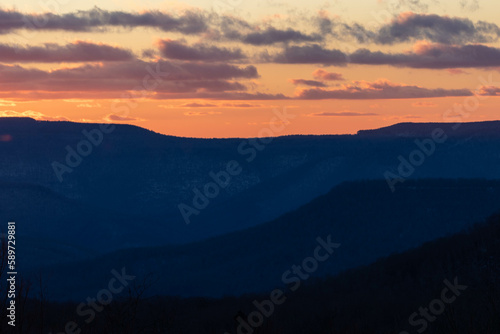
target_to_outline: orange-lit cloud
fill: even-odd
[[[213,111],[191,111],[184,113],[184,115],[189,116],[202,116],[213,115],[217,115],[221,114],[221,112]]]
[[[444,89],[440,88],[434,89],[430,89],[418,86],[392,83],[387,80],[380,80],[373,82],[361,81],[343,85],[340,89],[326,89],[316,88],[299,90],[296,94],[296,98],[307,99],[399,99],[422,98],[437,97],[460,96],[470,96],[474,94],[468,89]]]
[[[328,81],[341,81],[345,80],[342,75],[341,73],[328,72],[322,69],[318,69],[313,72],[313,76],[316,80],[317,79]]]
[[[63,116],[54,117],[48,116],[36,111],[28,110],[23,112],[19,112],[11,110],[2,110],[4,111],[0,111],[0,117],[29,117],[37,120],[56,121],[68,121],[69,119]]]

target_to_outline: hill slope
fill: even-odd
[[[126,267],[127,271],[138,277],[144,277],[151,273],[158,277],[158,282],[150,293],[187,296],[218,296],[267,291],[281,282],[283,272],[312,254],[317,244],[318,236],[326,240],[330,234],[332,242],[341,243],[334,258],[322,264],[313,274],[318,277],[336,274],[351,268],[371,263],[381,257],[416,247],[427,241],[454,233],[500,209],[500,181],[474,180],[412,180],[398,187],[395,193],[388,191],[385,181],[364,181],[345,183],[332,189],[328,194],[320,197],[310,203],[271,222],[242,231],[188,245],[124,250],[88,261],[62,266],[54,266],[43,271],[48,277],[47,283],[55,298],[82,298],[103,284],[112,269]]]
[[[487,223],[449,237],[436,240],[414,249],[382,259],[368,266],[351,270],[340,275],[322,280],[310,280],[294,292],[281,286],[285,293],[284,303],[275,306],[274,310],[254,332],[263,334],[280,333],[300,334],[304,333],[371,334],[388,333],[397,334],[424,332],[434,334],[498,333],[500,329],[498,307],[500,300],[500,215],[489,218]],[[38,300],[29,300],[23,325],[32,324],[32,329],[56,332],[63,331],[68,319],[75,319],[83,333],[109,333],[110,328],[120,332],[169,333],[236,333],[240,322],[258,309],[253,302],[262,303],[270,298],[270,290],[261,294],[219,299],[196,298],[182,299],[170,297],[142,298],[141,291],[145,286],[138,282],[136,293],[117,297],[99,313],[91,324],[86,324],[83,318],[75,318],[75,310],[80,301],[73,303],[45,303],[42,321]],[[433,313],[442,297],[445,288],[445,296],[452,303],[445,303],[442,312]],[[452,285],[461,285],[456,293],[450,290],[446,280]],[[425,308],[429,313],[429,320],[419,311]]]

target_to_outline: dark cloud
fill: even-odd
[[[379,51],[371,51],[367,49],[359,49],[351,54],[346,54],[339,50],[335,49],[324,49],[318,45],[306,46],[297,46],[286,48],[280,53],[267,57],[269,61],[279,63],[288,63],[317,64],[343,66],[348,64],[379,65],[387,65],[401,67],[437,69],[460,68],[475,68],[500,66],[500,49],[478,44],[458,46],[420,43],[415,46],[413,52],[401,53],[386,53]]]
[[[132,60],[134,56],[131,51],[103,44],[97,44],[81,41],[62,46],[55,44],[46,44],[42,47],[38,46],[28,47],[23,47],[15,45],[0,44],[0,62],[14,63],[21,62],[81,62],[104,61],[121,61]]]
[[[500,49],[481,45],[473,45],[455,46],[435,44],[418,44],[411,53],[392,54],[379,52],[374,52],[364,49],[360,49],[350,55],[351,62],[357,64],[387,65],[416,68],[443,69],[450,68],[459,68],[482,67],[500,66]]]
[[[158,53],[157,50],[153,49],[146,49],[142,51],[142,57],[145,58],[154,59]]]
[[[252,65],[244,67],[240,67],[227,64],[181,63],[178,67],[182,70],[177,73],[181,78],[185,76],[190,77],[195,79],[208,78],[230,79],[235,78],[245,78],[249,79],[254,78],[258,78],[259,76],[256,68]]]
[[[224,39],[229,40],[237,40],[241,39],[243,35],[248,33],[253,32],[254,28],[246,21],[242,19],[232,16],[222,15],[224,16],[220,16],[215,24],[216,27],[210,30],[210,31],[206,36],[213,40],[220,40]]]
[[[343,23],[338,26],[338,30],[339,32],[335,35],[340,39],[345,39],[346,36],[349,36],[355,39],[359,43],[369,43],[374,41],[378,41],[377,34],[367,29],[362,25],[357,23],[351,24],[347,24]]]
[[[167,40],[162,40],[158,42],[160,51],[163,56],[170,59],[174,59],[194,61],[201,61],[210,62],[219,61],[221,62],[235,60],[240,60],[246,58],[240,49],[233,49],[221,48],[200,43],[189,46],[179,41]]]
[[[313,45],[299,46],[293,46],[285,48],[283,52],[271,57],[273,62],[279,63],[302,64],[306,64],[345,65],[347,62],[347,57],[342,51],[334,49],[330,50],[324,48],[317,44],[311,44]]]
[[[50,13],[42,14],[26,14],[18,12],[14,10],[0,10],[0,33],[5,33],[22,28],[27,29],[61,30],[72,31],[92,31],[96,29],[114,26],[131,28],[136,27],[152,27],[167,31],[178,32],[186,34],[195,34],[208,30],[209,19],[208,15],[201,12],[193,11],[187,11],[180,15],[173,15],[158,11],[148,11],[141,13],[131,13],[120,11],[108,11],[97,8],[91,10],[79,11],[74,13],[60,14],[54,14]]]
[[[422,14],[414,12],[421,10],[419,2],[415,0],[409,8],[400,8],[403,0],[398,3],[392,11],[400,13],[396,18],[376,29],[369,29],[361,23],[346,23],[338,19],[334,21],[323,14],[310,19],[322,35],[329,35],[338,40],[348,41],[353,39],[359,43],[391,44],[404,43],[419,40],[424,40],[435,43],[448,44],[486,43],[497,41],[500,36],[500,29],[496,24],[483,21],[474,22],[467,18],[452,17],[433,14]],[[404,0],[405,4],[409,4],[409,0]]]
[[[215,40],[233,40],[252,45],[261,46],[283,43],[323,42],[327,35],[339,40],[355,39],[359,43],[395,44],[418,40],[425,40],[436,43],[447,44],[483,43],[497,41],[500,35],[500,28],[495,24],[482,21],[474,22],[466,18],[451,17],[432,14],[420,14],[413,12],[400,13],[395,19],[376,30],[370,30],[361,23],[346,23],[328,18],[326,14],[317,15],[309,20],[314,30],[310,32],[301,31],[294,27],[275,28],[271,25],[259,30],[258,24],[250,23],[243,19],[199,10],[187,10],[179,14],[168,13],[160,11],[130,12],[105,10],[98,8],[62,14],[47,13],[43,14],[24,13],[14,10],[0,9],[0,34],[6,34],[19,29],[38,30],[61,30],[79,32],[103,31],[110,27],[134,28],[139,27],[149,27],[168,32],[177,32],[183,34],[197,34]]]
[[[165,31],[186,34],[204,34],[212,39],[221,39],[238,40],[246,44],[257,45],[269,45],[282,42],[309,42],[322,40],[322,36],[318,34],[307,34],[291,28],[281,29],[270,27],[257,32],[255,26],[242,19],[228,16],[222,16],[202,11],[188,10],[179,15],[172,14],[159,11],[147,11],[142,13],[118,11],[108,11],[96,7],[95,9],[62,14],[55,14],[51,13],[41,14],[22,13],[15,10],[6,10],[0,9],[0,34],[6,34],[18,29],[39,30],[60,30],[80,32],[102,31],[110,27],[120,27],[127,28],[146,27],[155,28]]]
[[[374,37],[373,41],[381,44],[390,44],[406,42],[414,40],[426,40],[437,43],[448,44],[483,43],[496,41],[500,35],[500,28],[494,24],[481,21],[474,24],[470,19],[442,16],[434,14],[419,14],[409,12],[402,13],[395,19],[389,23],[381,27]]]
[[[285,30],[281,30],[271,27],[270,27],[265,30],[261,32],[254,32],[246,35],[241,38],[242,42],[253,45],[269,45],[277,43],[300,42],[311,42],[323,40],[320,35],[308,35],[295,30],[289,28]]]
[[[317,87],[326,87],[328,86],[324,83],[319,81],[314,80],[296,79],[292,79],[289,81],[295,85],[303,85]]]
[[[336,25],[332,20],[325,15],[321,15],[313,17],[312,16],[311,20],[318,28],[321,34],[325,35],[334,33],[333,32],[333,30]]]
[[[228,80],[233,79],[247,79],[259,77],[254,66],[240,67],[224,64],[175,63],[163,61],[159,62],[146,62],[135,60],[136,61],[81,66],[74,68],[66,68],[50,71],[46,71],[34,69],[26,69],[17,65],[0,65],[0,91],[11,91],[14,96],[22,95],[22,91],[45,92],[71,92],[75,99],[81,97],[81,92],[94,92],[98,99],[100,94],[111,92],[142,91],[183,93],[204,92],[243,91],[247,88],[241,83]],[[116,96],[116,94],[110,94],[105,97]],[[62,97],[67,98],[64,94],[58,94]]]
[[[468,89],[454,89],[450,90],[441,88],[435,89],[429,89],[417,86],[395,84],[384,80],[380,80],[375,82],[356,82],[353,84],[345,85],[341,88],[332,90],[328,90],[319,88],[307,89],[298,92],[296,97],[300,99],[402,99],[421,98],[440,97],[463,96],[470,96],[474,94]]]

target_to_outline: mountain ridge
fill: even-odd
[[[488,135],[500,136],[499,132],[494,130],[500,130],[500,120],[492,120],[490,121],[458,122],[402,122],[376,128],[359,130],[354,134],[323,134],[319,135],[311,134],[292,134],[273,137],[273,138],[292,137],[302,138],[307,137],[322,137],[324,138],[334,136],[393,136],[395,135],[413,137],[412,136],[428,136],[432,130],[438,127],[445,129],[448,133],[457,136],[474,134],[483,136]],[[102,124],[106,125],[110,124],[125,129],[140,129],[150,133],[177,139],[212,140],[236,140],[258,138],[256,137],[188,137],[165,134],[144,128],[137,125],[103,122],[87,122],[38,120],[28,117],[0,117],[0,129],[2,129],[14,126],[18,127],[29,126],[33,127],[42,125],[53,124],[61,126],[78,126],[97,127]]]

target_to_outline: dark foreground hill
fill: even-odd
[[[101,308],[89,322],[89,314],[78,315],[78,303],[52,303],[37,299],[31,299],[24,303],[21,325],[22,333],[55,332],[64,331],[65,326],[80,330],[80,334],[93,333],[161,333],[186,334],[215,333],[304,334],[328,333],[345,334],[401,334],[416,333],[443,334],[467,334],[471,333],[492,334],[500,332],[500,319],[498,315],[500,302],[500,216],[495,215],[486,222],[452,236],[436,240],[414,249],[382,259],[371,265],[351,270],[325,280],[308,280],[293,292],[291,287],[279,286],[284,294],[277,299],[280,303],[270,306],[272,292],[219,299],[162,297],[144,298],[144,290],[152,287],[140,280],[131,285],[128,292],[115,296],[111,304]],[[1,322],[4,330],[7,322]]]
[[[398,186],[397,192],[389,192],[384,180],[351,182],[342,184],[308,204],[271,222],[197,243],[179,246],[127,249],[89,260],[66,265],[57,265],[41,270],[51,298],[79,300],[95,293],[110,279],[110,271],[123,269],[140,280],[150,274],[157,278],[156,284],[150,288],[149,294],[220,297],[226,295],[239,295],[245,293],[267,291],[287,280],[292,280],[299,274],[290,274],[284,279],[283,274],[295,264],[300,265],[305,258],[312,256],[319,243],[318,238],[340,244],[332,259],[322,263],[310,274],[315,277],[323,277],[373,262],[382,257],[418,246],[427,241],[458,232],[473,223],[483,219],[500,209],[500,181],[480,180],[412,180]]]

